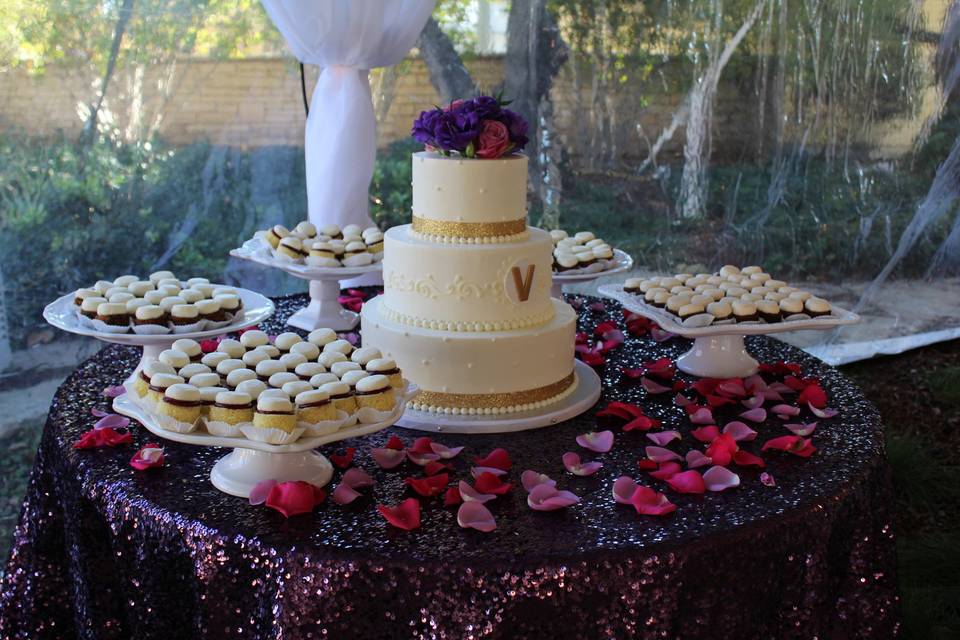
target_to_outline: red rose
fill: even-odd
[[[508,149],[510,142],[508,129],[503,123],[493,120],[486,120],[482,122],[480,132],[477,140],[476,157],[486,159],[494,159],[504,155]]]

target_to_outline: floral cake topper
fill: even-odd
[[[411,134],[414,139],[422,143],[429,149],[448,156],[454,153],[468,158],[494,159],[524,148],[528,141],[528,123],[522,116],[506,107],[509,102],[502,100],[502,96],[479,96],[468,100],[455,100],[447,106],[422,111],[414,123]]]

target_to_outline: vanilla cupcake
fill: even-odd
[[[345,246],[343,256],[341,260],[346,267],[356,267],[365,266],[373,263],[373,255],[367,251],[366,245],[361,241],[351,242]]]
[[[657,307],[662,308],[666,306],[667,302],[673,295],[669,291],[664,289],[659,289],[653,297],[652,304]]]
[[[201,292],[205,298],[212,298],[215,287],[214,285],[207,283],[195,283],[190,285],[192,289]]]
[[[252,370],[244,368],[239,368],[229,372],[225,380],[227,388],[235,389],[239,384],[248,380],[257,380],[257,374]]]
[[[277,348],[283,353],[289,352],[292,346],[302,341],[301,336],[293,332],[285,332],[275,336],[274,345]]]
[[[347,356],[337,351],[323,351],[317,361],[329,370],[335,363],[340,362],[348,361]]]
[[[812,317],[817,317],[830,315],[832,312],[832,308],[829,302],[823,299],[814,297],[809,297],[804,303],[804,307],[807,313]]]
[[[309,383],[315,388],[320,388],[324,385],[331,382],[340,382],[339,377],[332,373],[328,372],[316,374],[310,378]]]
[[[681,320],[681,321],[691,317],[705,312],[705,305],[701,303],[690,302],[685,304],[678,309],[677,314]]]
[[[311,245],[309,255],[315,258],[325,260],[335,260],[335,254],[333,246],[330,242],[322,241],[316,241]],[[316,265],[320,267],[324,265]]]
[[[124,275],[117,278],[113,281],[113,284],[120,287],[126,287],[132,283],[139,281],[139,277],[135,275]]]
[[[218,351],[228,354],[230,358],[239,359],[243,356],[246,351],[244,347],[238,340],[232,339],[222,339],[217,347],[217,351]]]
[[[736,275],[738,275],[742,272],[739,268],[733,265],[724,265],[719,271],[719,275],[725,277]]]
[[[215,402],[216,396],[220,393],[227,391],[227,389],[217,386],[206,386],[204,387],[198,387],[201,400],[201,416],[205,418],[209,418],[210,412]]]
[[[321,352],[319,346],[307,341],[301,341],[291,346],[289,350],[289,354],[298,354],[304,356],[307,361],[315,361]]]
[[[680,308],[690,303],[692,295],[684,294],[679,295],[674,295],[669,298],[666,303],[666,309],[674,315],[679,315]]]
[[[199,389],[202,389],[210,387],[219,387],[221,383],[220,376],[216,373],[208,371],[209,372],[204,372],[196,373],[187,378],[188,382]]]
[[[371,374],[377,374],[386,376],[394,388],[399,389],[404,388],[404,383],[401,371],[397,366],[394,360],[385,358],[373,359],[366,364],[366,371]]]
[[[212,369],[216,369],[217,367],[222,361],[230,359],[230,355],[226,353],[217,351],[205,354],[202,358],[201,362]]]
[[[178,339],[173,342],[172,347],[173,350],[179,351],[187,355],[191,362],[199,362],[203,355],[200,344],[194,340],[190,339]]]
[[[252,399],[257,400],[261,393],[262,393],[268,389],[267,384],[257,378],[256,380],[247,380],[237,385],[235,391],[248,394]]]
[[[323,352],[338,352],[348,356],[354,351],[353,345],[348,341],[344,339],[339,339],[325,345],[323,348]]]
[[[361,365],[355,362],[347,361],[335,362],[330,368],[330,371],[339,377],[342,378],[344,374],[350,371],[362,370]]]
[[[359,380],[356,385],[356,401],[359,408],[369,407],[379,411],[388,411],[393,409],[396,400],[394,390],[386,376],[380,375],[372,375]]]
[[[643,292],[641,288],[644,282],[648,282],[641,278],[630,278],[625,281],[623,286],[623,290],[628,293],[637,294]]]
[[[338,411],[343,411],[349,415],[355,413],[357,409],[357,402],[353,392],[348,384],[338,380],[338,382],[330,382],[321,386],[320,389],[328,394],[330,399]]]
[[[166,349],[160,353],[158,357],[159,361],[166,363],[176,369],[184,367],[190,363],[190,358],[184,352],[174,349]]]
[[[146,397],[147,400],[155,404],[159,403],[163,398],[167,388],[176,384],[184,384],[184,379],[177,375],[161,372],[151,376]]]
[[[132,298],[125,303],[126,311],[129,319],[132,323],[136,317],[136,310],[141,307],[150,306],[148,302],[142,298]]]
[[[296,374],[288,371],[283,371],[271,375],[268,380],[268,385],[275,388],[282,388],[287,382],[300,381]]]
[[[156,290],[152,290],[145,293],[143,297],[149,304],[159,306],[160,302],[166,297],[164,293],[160,291]]]
[[[278,429],[288,433],[292,432],[296,427],[296,413],[293,405],[288,398],[273,396],[260,395],[257,402],[252,421],[254,426],[263,429]]]
[[[276,250],[282,240],[290,235],[290,231],[283,225],[277,224],[267,231],[264,236],[268,243]]]
[[[118,292],[112,293],[108,295],[108,301],[112,303],[121,303],[125,304],[131,300],[135,300],[136,299],[134,295],[127,291]]]
[[[243,361],[239,359],[231,358],[222,361],[217,364],[216,370],[222,379],[226,380],[230,373],[236,370],[243,369],[245,368]]]
[[[186,300],[177,295],[172,296],[166,296],[160,301],[159,305],[166,313],[171,314],[174,306],[183,305],[187,304]]]
[[[115,286],[112,281],[98,280],[92,288],[99,292],[101,296],[107,292],[107,291]]]
[[[350,360],[364,367],[369,361],[382,358],[382,354],[379,349],[372,347],[361,347],[353,352],[350,357]]]
[[[723,322],[731,319],[733,314],[731,303],[722,300],[713,302],[707,305],[706,312],[713,316],[714,316],[714,322]]]
[[[332,239],[340,238],[342,237],[342,233],[338,225],[334,224],[328,224],[326,225],[322,225],[318,227],[318,233],[326,236]]]
[[[363,236],[363,240],[367,246],[368,251],[375,256],[382,253],[384,248],[384,235],[378,228],[377,230]]]
[[[300,221],[293,231],[304,238],[314,238],[317,234],[317,229],[315,225],[308,221]]]
[[[283,384],[280,389],[290,397],[294,398],[299,394],[305,391],[311,391],[315,389],[308,382],[300,380],[295,380]]]
[[[129,327],[129,318],[127,314],[125,303],[118,303],[104,302],[97,305],[96,315],[96,319],[112,327]]]
[[[266,382],[272,375],[287,371],[286,366],[277,360],[265,360],[256,364],[255,369],[259,380]]]
[[[226,320],[226,316],[222,309],[218,301],[211,299],[204,299],[196,302],[195,305],[201,319],[211,322],[222,322]]]
[[[157,291],[163,294],[164,297],[178,297],[179,292],[181,291],[181,287],[175,281],[164,284],[166,281],[162,281],[157,284]]]
[[[161,362],[157,360],[153,360],[146,363],[144,367],[138,371],[132,384],[133,389],[137,396],[142,398],[147,395],[151,377],[159,373],[171,375],[175,375],[176,373],[173,367],[166,363]]]
[[[158,271],[153,273],[149,275],[148,280],[155,285],[162,280],[175,279],[175,275],[170,271]]]
[[[214,401],[209,410],[209,420],[215,422],[222,422],[232,425],[254,422],[254,404],[253,399],[249,394],[238,391],[228,391],[224,390],[216,394]]]
[[[782,316],[780,307],[778,303],[771,300],[764,299],[756,301],[757,313],[761,319],[768,323],[775,323],[780,321]]]
[[[266,345],[262,345],[254,349],[268,354],[271,359],[275,359],[279,358],[281,354],[280,350],[271,344]]]
[[[650,304],[653,304],[656,295],[661,292],[667,293],[669,298],[669,291],[658,285],[648,288],[644,293],[644,301]]]
[[[294,372],[302,381],[309,381],[315,375],[326,372],[326,368],[322,364],[315,362],[308,362],[299,364],[295,367]]]
[[[260,346],[269,344],[269,337],[267,333],[261,330],[247,330],[239,336],[239,341],[242,346],[247,349],[254,349]]]
[[[813,296],[810,292],[801,290],[791,292],[788,296],[790,298],[805,302]]]
[[[74,305],[81,306],[84,300],[88,298],[103,297],[98,290],[91,288],[82,288],[75,291],[74,296]]]
[[[305,259],[309,255],[308,251],[304,249],[301,238],[290,236],[281,240],[277,248],[278,253],[291,259],[297,261]]]
[[[207,366],[199,362],[192,362],[179,369],[178,374],[186,380],[190,381],[192,377],[198,374],[211,374],[211,369]]]
[[[290,400],[289,395],[280,388],[275,388],[269,387],[261,392],[260,396],[265,397],[276,397],[285,399]]]
[[[367,372],[363,370],[352,370],[346,372],[341,376],[340,381],[349,385],[352,391],[355,391],[357,382],[362,379],[371,375]]]
[[[83,300],[80,306],[80,310],[81,314],[90,319],[96,318],[99,305],[108,302],[106,298],[101,296],[91,296],[93,297],[88,297]]]
[[[286,370],[290,371],[295,370],[296,366],[308,362],[307,358],[301,354],[292,352],[281,355],[278,359],[279,362],[285,366]]]
[[[270,359],[270,355],[265,351],[254,349],[255,350],[248,351],[243,355],[242,360],[247,367],[255,369],[259,363]]]
[[[178,296],[184,299],[188,304],[194,304],[204,299],[205,297],[203,293],[195,289],[188,289],[190,288],[181,290]]]
[[[234,293],[221,293],[216,295],[212,298],[219,303],[221,308],[226,314],[235,315],[242,309],[242,303],[238,295]]]
[[[740,273],[745,276],[749,276],[755,274],[759,274],[763,273],[762,267],[757,266],[748,266],[741,269]]]
[[[329,394],[321,390],[310,390],[299,393],[295,399],[296,407],[299,421],[311,424],[329,421],[337,419],[337,411],[329,397]]]

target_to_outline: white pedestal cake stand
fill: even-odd
[[[54,327],[74,334],[92,337],[105,342],[130,346],[140,346],[143,350],[142,358],[135,371],[140,369],[147,361],[156,360],[162,351],[170,348],[173,342],[179,339],[186,338],[199,341],[237,331],[257,324],[270,317],[274,311],[274,305],[269,299],[258,293],[244,289],[236,288],[243,305],[241,313],[228,324],[219,328],[196,332],[148,335],[136,334],[131,331],[126,333],[110,333],[98,331],[81,323],[77,315],[73,294],[64,295],[48,305],[43,312],[44,319]]]
[[[290,316],[287,322],[289,325],[309,332],[319,328],[330,328],[336,331],[345,331],[353,329],[359,323],[359,314],[343,308],[338,301],[340,293],[340,281],[371,273],[383,271],[380,261],[361,267],[320,268],[276,259],[259,239],[252,239],[244,243],[242,247],[230,251],[231,256],[265,266],[281,270],[295,277],[309,281],[309,292],[311,300],[308,306]]]
[[[592,281],[605,276],[621,273],[627,271],[633,267],[634,262],[632,257],[624,251],[615,248],[613,262],[609,268],[598,271],[592,271],[588,269],[581,271],[572,271],[557,273],[553,273],[551,296],[558,299],[562,300],[562,289],[564,284],[574,284]]]
[[[220,459],[211,470],[210,477],[212,484],[219,490],[231,495],[248,498],[253,487],[261,481],[273,479],[279,481],[305,481],[318,487],[326,485],[332,477],[333,467],[327,458],[314,450],[319,446],[346,439],[371,434],[391,426],[402,415],[405,403],[413,394],[409,388],[399,397],[391,415],[383,421],[366,424],[360,423],[323,436],[303,437],[290,444],[275,445],[239,437],[219,437],[199,430],[189,433],[178,433],[162,428],[148,411],[132,400],[131,391],[114,399],[113,406],[114,411],[138,421],[150,432],[164,439],[193,445],[232,448],[232,452]]]
[[[664,310],[645,303],[643,297],[623,291],[622,284],[608,284],[597,288],[600,294],[618,301],[629,311],[651,319],[667,331],[685,337],[695,339],[692,349],[677,360],[677,367],[684,372],[700,377],[715,378],[746,377],[757,372],[759,364],[745,349],[744,335],[756,335],[773,334],[801,330],[824,330],[859,322],[860,318],[857,314],[834,306],[831,315],[772,323],[735,323],[702,327],[690,327],[682,325],[676,316]]]
[[[441,433],[474,434],[504,433],[521,431],[553,425],[573,418],[590,409],[599,399],[601,392],[601,380],[592,368],[576,359],[574,370],[576,377],[576,389],[570,394],[557,402],[540,409],[494,416],[488,415],[451,415],[420,411],[407,407],[401,419],[397,421],[397,426],[409,429]]]

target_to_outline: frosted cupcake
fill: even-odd
[[[198,374],[208,374],[211,372],[211,368],[199,362],[191,362],[191,363],[179,369],[177,373],[186,380],[190,380],[194,376]]]
[[[316,345],[321,349],[326,345],[338,339],[336,334],[332,329],[326,328],[320,328],[309,333],[307,340],[311,343]]]
[[[316,374],[310,378],[309,383],[315,388],[320,388],[324,385],[331,382],[340,382],[339,377],[334,374],[329,372]]]
[[[175,332],[179,331],[184,332],[196,329],[200,320],[198,308],[193,304],[179,304],[173,306],[170,313],[170,321],[173,326]]]
[[[230,358],[220,362],[217,366],[216,371],[224,381],[228,377],[231,372],[237,370],[245,368],[243,361],[239,359]]]
[[[246,351],[244,347],[239,341],[232,339],[225,339],[220,341],[217,347],[217,351],[228,354],[230,358],[240,359]]]
[[[401,370],[397,366],[395,360],[384,358],[369,361],[366,366],[366,371],[372,374],[386,375],[390,383],[395,389],[400,389],[404,387],[404,383]]]
[[[294,353],[290,353],[282,354],[277,360],[289,371],[293,371],[298,366],[308,361],[304,355],[298,353]]]
[[[315,424],[330,421],[337,420],[337,412],[327,393],[320,390],[304,391],[297,395],[295,400],[297,412],[298,421],[310,424]]]
[[[201,417],[205,418],[209,416],[211,408],[214,405],[217,394],[227,391],[225,388],[217,386],[207,386],[203,387],[198,387],[201,399]]]
[[[265,360],[258,363],[255,367],[255,369],[258,379],[264,382],[268,381],[272,375],[286,371],[286,367],[280,362],[276,360]]]
[[[339,377],[342,378],[347,372],[352,371],[362,370],[362,367],[358,363],[349,361],[335,362],[330,368],[330,371]]]
[[[224,293],[222,294],[215,295],[213,299],[219,303],[222,310],[230,317],[235,316],[242,308],[242,302],[237,294]]]
[[[289,396],[289,397],[294,398],[299,394],[305,391],[310,391],[314,390],[313,386],[308,382],[300,380],[295,380],[283,384],[281,390]]]
[[[151,377],[159,373],[171,375],[175,375],[175,369],[168,364],[155,360],[147,363],[137,374],[132,384],[133,389],[137,396],[142,398],[147,395]]]
[[[102,297],[100,292],[98,290],[91,288],[83,288],[76,290],[74,296],[74,304],[79,307],[85,299],[93,297]]]
[[[257,349],[250,350],[243,355],[242,360],[248,368],[255,369],[259,363],[270,359],[270,355],[265,351]]]
[[[275,249],[276,249],[282,240],[290,235],[290,231],[283,225],[277,224],[267,231],[264,236],[268,243]]]
[[[382,358],[382,354],[379,349],[372,347],[363,347],[355,350],[350,357],[351,361],[365,367],[369,361]]]
[[[829,302],[821,298],[811,297],[806,300],[804,304],[805,311],[812,317],[818,317],[830,315],[832,311],[832,308]]]
[[[209,299],[204,299],[195,303],[201,319],[206,321],[215,323],[224,322],[226,318],[225,314],[221,308],[220,303],[215,300]]]
[[[291,236],[281,240],[277,248],[277,253],[280,255],[295,261],[300,261],[306,258],[310,253],[304,249],[302,239]]]
[[[289,399],[273,396],[265,396],[261,394],[254,412],[252,420],[254,427],[262,429],[276,429],[290,433],[296,428],[296,413],[293,405]]]
[[[293,232],[304,238],[314,238],[317,234],[317,229],[315,225],[308,221],[301,221],[296,226]]]
[[[326,344],[323,348],[323,353],[332,352],[338,352],[348,356],[354,351],[353,345],[348,341],[344,339],[339,339]]]
[[[97,315],[97,310],[100,304],[107,303],[107,298],[100,296],[92,296],[84,299],[81,304],[80,309],[81,314],[87,318],[91,319],[95,319]]]
[[[184,367],[190,363],[189,357],[181,351],[174,349],[166,349],[160,353],[158,357],[159,361],[166,363],[178,370]]]
[[[264,331],[258,330],[248,330],[239,336],[239,341],[242,346],[247,349],[254,349],[260,346],[269,344],[269,337]]]
[[[210,372],[204,373],[197,373],[187,378],[188,383],[202,390],[202,389],[210,387],[218,387],[221,382],[220,376],[216,373]]]
[[[330,369],[335,363],[348,361],[348,357],[344,354],[338,351],[324,351],[319,357],[317,361],[328,369]]]
[[[239,368],[229,372],[225,380],[227,388],[234,389],[241,383],[245,381],[257,379],[257,374],[252,370],[244,368]]]
[[[338,411],[343,411],[351,416],[357,409],[357,404],[355,396],[349,385],[341,381],[326,383],[319,388],[328,394],[330,399],[334,406]]]
[[[322,364],[314,362],[309,362],[298,365],[293,372],[303,381],[310,381],[312,377],[318,374],[327,372],[325,368]]]
[[[301,355],[308,361],[316,361],[321,352],[319,346],[307,341],[300,341],[290,347],[289,353]]]
[[[215,351],[206,354],[202,357],[201,362],[212,369],[216,369],[221,362],[230,358],[229,354],[223,352]]]
[[[158,271],[150,274],[148,278],[151,283],[156,284],[162,280],[175,279],[173,272],[166,270]]]
[[[293,345],[302,341],[301,335],[291,332],[285,332],[276,336],[274,342],[274,346],[279,349],[283,353],[287,353]]]
[[[189,384],[177,383],[166,388],[163,397],[156,407],[157,414],[168,419],[161,421],[161,425],[165,428],[180,432],[187,432],[193,429],[201,414],[202,406],[200,391],[195,387]]]
[[[189,339],[178,339],[173,342],[172,347],[175,350],[180,351],[187,355],[191,362],[199,362],[203,355],[200,345],[195,340]]]
[[[235,391],[245,393],[250,396],[253,400],[257,400],[261,393],[267,390],[267,385],[263,381],[257,380],[247,380],[237,385]]]
[[[291,372],[283,371],[271,375],[268,380],[268,386],[276,388],[281,388],[285,383],[296,381],[300,381],[296,374]]]
[[[96,320],[104,323],[109,329],[123,330],[129,327],[129,319],[127,313],[125,303],[118,303],[104,302],[97,305],[96,316]]]
[[[253,422],[254,416],[254,403],[252,397],[246,393],[235,391],[222,391],[217,394],[214,402],[210,409],[209,420],[234,425]]]

